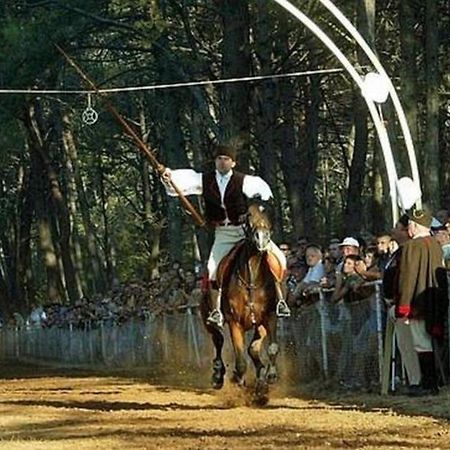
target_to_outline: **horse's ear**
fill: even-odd
[[[254,195],[249,201],[249,206],[252,205],[259,206],[264,206],[266,202],[263,201],[260,195]]]
[[[256,196],[249,200],[249,206],[255,206],[258,210],[259,212],[264,214],[267,217],[271,224],[273,224],[275,215],[274,214],[274,207],[272,199],[270,199],[267,201],[262,200],[261,196]]]

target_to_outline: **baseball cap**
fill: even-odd
[[[338,245],[341,246],[348,246],[359,247],[360,245],[358,241],[355,238],[351,237],[347,237]]]

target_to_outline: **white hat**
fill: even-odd
[[[348,246],[359,247],[360,245],[358,241],[355,238],[351,237],[347,237],[338,245],[341,246]]]
[[[404,210],[408,210],[420,199],[422,195],[420,187],[409,177],[403,177],[397,180],[397,200],[400,207]]]

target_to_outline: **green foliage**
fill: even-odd
[[[223,16],[226,12],[220,2],[139,0],[84,0],[15,2],[6,0],[0,8],[0,88],[56,88],[79,89],[84,87],[82,80],[57,51],[54,44],[60,44],[101,87],[142,85],[184,81],[218,79],[222,77]],[[253,165],[273,178],[280,208],[279,237],[283,238],[309,232],[305,209],[313,207],[318,239],[342,233],[346,226],[344,214],[354,139],[354,98],[358,93],[347,74],[319,76],[319,108],[314,112],[311,77],[299,77],[252,83],[249,92],[250,129],[246,131]],[[134,145],[111,117],[101,99],[93,94],[94,107],[99,113],[99,121],[92,127],[81,122],[81,114],[87,103],[86,95],[74,96],[61,95],[51,98],[41,97],[43,135],[66,202],[74,209],[71,224],[81,242],[81,277],[87,279],[91,254],[87,250],[86,215],[93,228],[102,272],[106,271],[106,255],[115,261],[120,280],[146,276],[152,237],[144,233],[144,219],[149,210],[153,221],[167,220],[168,211],[178,211],[165,199],[157,176],[143,172],[141,158]],[[227,133],[219,119],[227,109],[223,85],[111,95],[111,101],[156,152],[161,161],[175,161],[180,167],[188,161],[197,168],[210,161],[210,143]],[[251,76],[339,67],[336,60],[309,32],[273,3],[248,2],[250,14]],[[30,167],[24,116],[32,95],[3,96],[0,105],[0,175],[2,182],[0,201],[0,241],[8,241],[12,223],[18,220],[19,174]],[[403,62],[399,47],[398,2],[380,1],[377,15],[377,49],[389,73],[397,74]],[[370,215],[374,193],[370,178],[379,169],[377,161],[378,144],[373,129],[369,126],[368,156],[364,165],[365,183],[359,194],[364,198],[363,215],[369,227],[375,225]],[[333,36],[338,45],[350,59],[356,60],[355,45],[316,1],[304,2],[303,8]],[[71,120],[67,127],[74,136],[76,151],[77,193],[69,200],[70,166],[58,127],[62,110]],[[177,239],[185,261],[192,260],[192,227],[177,215],[180,226],[176,237],[163,233],[162,254],[166,254],[173,239]],[[36,223],[33,221],[32,271],[36,284],[41,287],[46,283]],[[442,86],[448,90],[448,42],[441,45]],[[353,21],[356,3],[340,1],[340,6]],[[144,204],[144,180],[150,184],[149,204]],[[312,136],[310,117],[317,112],[316,135]],[[49,210],[56,231],[59,225],[56,211]],[[421,89],[419,109],[424,110],[425,89]],[[267,164],[263,165],[264,152],[270,153]],[[424,61],[424,49],[420,50],[418,61]],[[305,200],[308,191],[314,197]],[[241,50],[236,42],[236,55]],[[369,68],[359,69],[364,74]]]

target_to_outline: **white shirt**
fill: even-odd
[[[232,169],[227,173],[226,174],[222,174],[218,171],[216,169],[216,180],[218,185],[221,198],[221,202],[223,206],[224,204],[224,197],[226,188],[228,184],[233,173]]]
[[[172,180],[175,185],[179,188],[183,195],[200,195],[203,193],[202,186],[202,173],[199,173],[191,169],[179,169],[175,170],[171,170]],[[244,177],[242,191],[247,198],[253,198],[256,196],[260,196],[263,201],[267,201],[273,196],[269,185],[261,178],[258,176],[246,175]],[[222,175],[216,170],[216,179],[218,183],[221,196],[222,202],[226,187],[233,173],[232,169],[228,174]],[[165,184],[167,193],[172,196],[177,196],[176,192]]]
[[[326,276],[325,268],[323,262],[322,264],[322,260],[321,260],[314,266],[310,266],[308,270],[306,275],[302,281],[304,283],[320,282],[321,279]]]

